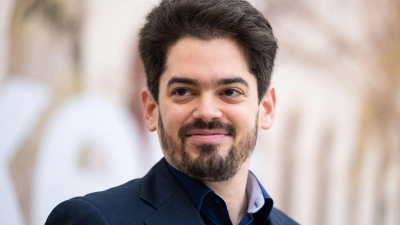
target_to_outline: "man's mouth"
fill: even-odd
[[[183,143],[187,141],[196,144],[218,144],[223,142],[227,140],[227,138],[236,138],[236,130],[234,126],[229,124],[224,123],[221,121],[213,121],[209,123],[199,120],[198,120],[191,123],[184,125],[179,131],[178,135],[181,139]]]
[[[195,130],[191,130],[186,133],[186,139],[188,139],[192,142],[199,142],[203,143],[205,142],[214,143],[223,141],[225,138],[230,136],[230,135],[227,131],[221,130],[201,130],[193,129]]]

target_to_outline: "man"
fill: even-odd
[[[270,26],[266,19],[245,0],[164,0],[150,12],[140,34],[139,49],[146,70],[147,88],[141,94],[147,128],[151,131],[157,131],[165,158],[156,164],[144,177],[105,191],[71,199],[58,205],[51,213],[45,224],[242,224],[292,225],[297,223],[273,207],[273,201],[253,174],[249,172],[250,156],[255,146],[258,128],[269,129],[273,123],[275,108],[275,89],[269,86],[277,45]]]

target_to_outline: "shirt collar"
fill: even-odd
[[[249,172],[249,173],[246,186],[246,194],[248,198],[249,201],[248,210],[249,213],[254,213],[258,211],[263,205],[264,207],[265,199],[270,199],[270,197],[258,181],[253,173]]]
[[[248,213],[254,213],[258,211],[262,208],[266,208],[266,212],[271,212],[273,205],[273,201],[272,199],[261,184],[253,173],[249,171],[249,175],[247,180],[246,191],[249,200]],[[187,193],[198,210],[200,210],[204,197],[210,192],[214,191],[208,187],[203,183],[181,172],[173,167],[167,162],[168,167],[174,176],[183,187]]]

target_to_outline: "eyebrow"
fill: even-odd
[[[182,84],[195,85],[200,85],[200,82],[197,80],[191,78],[183,77],[173,77],[168,81],[167,88],[169,88],[174,84],[178,83]],[[240,83],[244,85],[248,88],[249,86],[248,82],[242,78],[240,77],[234,77],[232,78],[226,78],[219,80],[216,81],[216,86],[220,86],[225,85],[236,83]]]
[[[197,85],[200,83],[197,80],[189,78],[183,77],[175,77],[171,78],[168,82],[167,87],[168,88],[172,85],[176,83],[180,83],[192,85]]]
[[[217,86],[226,85],[236,83],[240,83],[244,85],[248,88],[249,86],[248,82],[242,78],[240,77],[236,77],[234,78],[230,78],[222,79],[217,81]]]

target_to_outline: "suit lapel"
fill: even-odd
[[[270,215],[268,219],[268,225],[283,225],[284,219],[285,218],[283,218],[275,212],[273,211],[275,210],[272,210]]]
[[[164,158],[156,164],[142,180],[141,198],[157,210],[145,221],[147,225],[158,224],[162,225],[173,224],[192,224],[205,225],[199,213],[193,204],[191,200],[185,191],[172,175],[167,166]]]
[[[268,219],[268,225],[298,225],[298,223],[297,223],[290,218],[285,215],[284,213],[279,210],[275,208],[273,208],[270,215]]]
[[[145,221],[148,225],[158,224],[161,225],[170,225],[174,224],[178,225],[185,224],[192,224],[205,225],[199,213],[192,203],[188,197],[186,193],[179,191],[175,191],[172,195],[170,199]]]
[[[183,224],[196,225],[205,225],[200,214],[197,210],[186,192],[171,173],[168,168],[165,159],[162,159],[156,164],[142,180],[141,195],[141,199],[146,202],[155,209],[155,212],[150,215],[144,222],[148,225],[179,225]],[[267,222],[268,225],[297,225],[297,223],[289,218],[283,213],[273,207]]]

